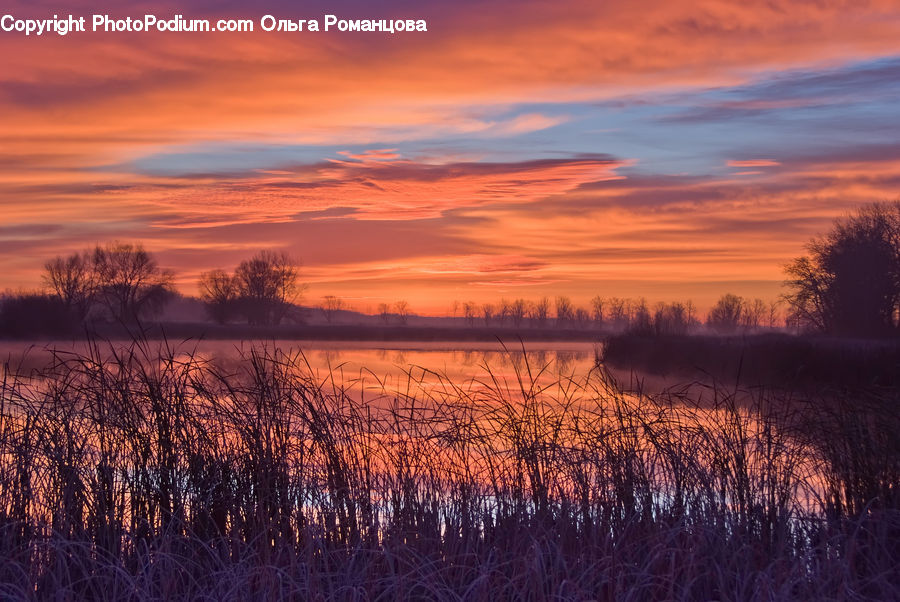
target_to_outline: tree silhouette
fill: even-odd
[[[556,321],[557,327],[568,327],[574,319],[574,308],[570,299],[564,296],[558,296],[555,301]]]
[[[320,307],[322,311],[327,323],[331,324],[336,316],[343,308],[343,300],[340,298],[333,295],[324,296]]]
[[[545,327],[549,319],[550,311],[550,301],[548,297],[543,297],[535,303],[531,309],[531,315],[533,324],[541,328]]]
[[[208,314],[215,321],[220,324],[224,324],[234,316],[239,295],[237,283],[233,277],[220,268],[201,274],[198,284],[202,301],[205,303]]]
[[[493,304],[489,303],[484,303],[481,308],[482,310],[482,314],[485,326],[489,326],[494,316],[495,310]]]
[[[159,312],[172,291],[172,272],[161,269],[150,253],[145,250],[141,244],[113,242],[104,246],[97,246],[92,254],[91,261],[96,280],[96,288],[98,299],[107,307],[114,318],[123,322],[135,322],[145,315]]]
[[[691,326],[686,305],[678,302],[668,303],[660,303],[656,306],[653,318],[653,326],[655,334],[660,335],[683,335],[687,333],[690,326]]]
[[[742,313],[743,313],[741,321],[744,328],[751,331],[759,328],[763,323],[768,310],[768,307],[762,299],[756,298],[751,301],[744,302]]]
[[[515,327],[520,327],[527,313],[528,308],[528,304],[525,299],[517,298],[509,305],[509,314]]]
[[[391,314],[391,309],[390,304],[386,303],[380,303],[378,306],[378,312],[382,319],[384,324],[388,324]]]
[[[74,253],[66,257],[58,256],[45,264],[44,282],[61,302],[67,313],[78,321],[83,321],[87,315],[96,292],[97,281],[90,254],[86,253]]]
[[[629,318],[628,313],[627,300],[616,297],[608,299],[608,310],[609,320],[615,327],[620,329],[627,326]]]
[[[591,299],[592,313],[592,318],[597,326],[602,326],[604,321],[604,312],[605,300],[599,295]]]
[[[250,324],[279,324],[299,296],[300,288],[298,283],[299,271],[298,263],[287,254],[264,250],[247,260],[242,261],[235,270],[234,279],[238,290],[241,307]]]
[[[475,325],[475,321],[476,315],[478,309],[476,304],[470,301],[463,304],[463,311],[465,320],[467,326],[472,327]]]
[[[785,269],[788,279],[786,283],[791,292],[784,296],[790,307],[791,321],[829,333],[848,336],[878,336],[897,333],[897,321],[900,308],[900,202],[870,204],[845,218],[836,220],[827,235],[812,240],[807,246],[809,254],[795,259]]]
[[[395,302],[395,312],[397,316],[398,320],[401,325],[405,325],[407,323],[409,316],[411,312],[410,308],[409,303],[403,300]]]
[[[744,315],[744,302],[742,298],[731,293],[722,295],[710,311],[707,318],[707,324],[713,329],[722,333],[727,333],[734,332],[742,322]]]

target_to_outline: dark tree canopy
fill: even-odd
[[[897,333],[900,307],[900,202],[870,204],[849,216],[835,221],[831,230],[823,236],[812,240],[807,246],[808,255],[797,258],[786,267],[790,291],[785,297],[789,304],[794,321],[811,328],[841,336],[885,336]]]

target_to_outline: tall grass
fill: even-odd
[[[691,335],[646,335],[630,333],[609,336],[604,345],[603,358],[608,364],[659,374],[697,375],[701,373],[712,374],[724,379],[739,377],[747,385],[774,384],[815,391],[840,387],[855,389],[875,387],[900,389],[900,343],[895,339],[861,340],[780,334],[756,334],[727,337]]]
[[[857,403],[818,400],[815,413],[799,402],[764,393],[692,388],[655,395],[623,392],[602,368],[581,379],[553,377],[540,367],[518,362],[515,377],[505,379],[487,369],[478,381],[453,382],[422,370],[411,370],[401,392],[395,387],[370,400],[338,372],[317,378],[302,354],[256,347],[228,369],[168,345],[138,341],[126,346],[92,344],[86,353],[57,353],[46,369],[25,375],[7,366],[0,394],[0,592],[3,599],[94,599],[325,600],[460,599],[600,600],[897,599],[900,595],[900,512],[896,409],[889,394]]]

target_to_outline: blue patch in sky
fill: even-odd
[[[530,113],[565,120],[561,123],[541,130],[518,134],[499,135],[491,130],[474,134],[450,134],[439,138],[398,141],[388,136],[385,141],[354,145],[288,145],[233,142],[201,144],[169,152],[150,155],[110,169],[164,176],[207,174],[222,177],[249,175],[256,170],[276,170],[319,163],[331,159],[348,160],[340,151],[359,154],[371,149],[395,149],[402,158],[414,161],[445,157],[476,157],[479,161],[511,163],[539,159],[570,157],[585,153],[604,153],[638,162],[642,170],[665,174],[726,174],[734,171],[725,164],[732,159],[768,158],[776,160],[840,147],[898,143],[900,132],[897,107],[900,102],[900,56],[816,71],[777,72],[738,86],[636,95],[600,102],[560,103],[520,103],[510,110],[479,109],[485,121],[506,122]]]

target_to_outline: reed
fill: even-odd
[[[127,346],[94,342],[85,353],[55,353],[51,364],[33,373],[6,366],[0,393],[0,597],[7,599],[249,600],[528,599],[604,600],[895,599],[900,598],[900,509],[896,393],[826,402],[783,397],[779,393],[695,386],[656,394],[624,392],[602,367],[581,378],[559,378],[522,358],[511,380],[485,369],[481,378],[461,384],[417,368],[409,371],[404,388],[387,388],[378,398],[362,399],[354,381],[338,372],[317,378],[301,353],[256,346],[226,368],[181,347],[138,339]]]

